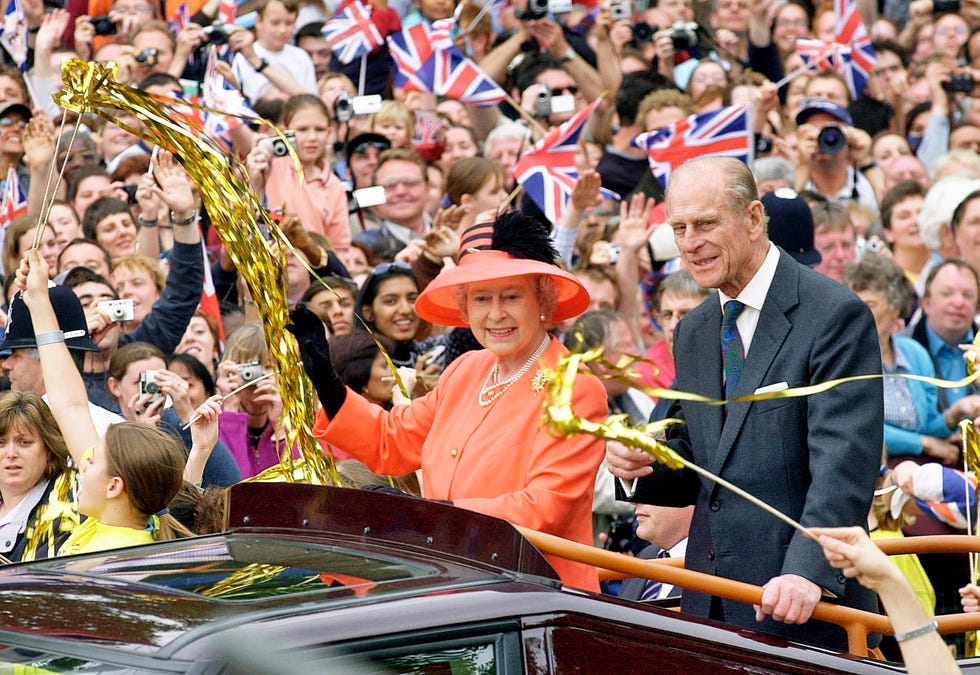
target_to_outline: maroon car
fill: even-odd
[[[250,483],[232,488],[228,532],[107,552],[9,566],[0,570],[0,673],[137,672],[236,673],[681,673],[903,673],[895,664],[826,652],[755,632],[686,617],[668,609],[563,588],[540,552],[506,522],[436,503],[372,492],[312,486]]]

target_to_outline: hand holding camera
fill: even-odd
[[[108,318],[111,323],[121,323],[134,320],[134,303],[132,299],[118,299],[114,300],[106,300],[98,303],[97,308]]]

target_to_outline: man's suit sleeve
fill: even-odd
[[[839,385],[831,390],[808,398],[806,420],[809,476],[800,476],[801,484],[809,483],[803,512],[799,522],[806,527],[814,526],[829,527],[860,525],[866,522],[882,452],[884,415],[881,377]],[[872,316],[865,304],[855,297],[845,297],[843,301],[823,304],[827,311],[807,315],[811,321],[824,317],[809,357],[811,384],[849,376],[881,373],[880,349]],[[844,591],[844,578],[826,563],[819,545],[797,530],[790,541],[782,569],[782,574],[798,574],[839,595]]]

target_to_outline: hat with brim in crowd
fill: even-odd
[[[799,125],[805,124],[813,115],[820,113],[824,113],[829,115],[841,122],[849,126],[853,126],[852,118],[847,109],[847,108],[824,98],[806,98],[801,101],[800,110],[796,117],[796,123]]]
[[[66,346],[72,350],[99,352],[100,348],[89,336],[85,314],[80,302],[72,290],[63,286],[51,285],[49,289],[49,297],[61,330],[64,334]],[[11,301],[5,336],[0,344],[0,352],[16,349],[33,348],[37,346],[35,332],[29,310],[18,292]]]
[[[811,209],[806,201],[793,189],[784,187],[765,194],[761,198],[768,220],[768,238],[804,266],[813,266],[819,264],[822,259],[821,254],[814,248],[814,222]]]
[[[379,152],[391,148],[391,141],[386,137],[380,134],[372,132],[365,132],[358,135],[348,141],[345,148],[346,157],[349,159],[355,153],[355,149],[365,144],[369,144],[378,147]]]
[[[548,321],[557,322],[576,317],[589,308],[590,298],[587,290],[575,276],[555,264],[555,252],[546,228],[538,220],[516,213],[500,215],[494,222],[479,223],[464,231],[460,240],[460,255],[458,265],[439,274],[418,297],[415,308],[420,317],[429,322],[445,326],[464,327],[468,325],[461,311],[457,290],[469,284],[538,275],[546,276],[553,280],[558,290],[557,304]]]
[[[12,113],[20,114],[26,120],[32,119],[32,111],[27,105],[20,103],[13,102],[0,105],[0,119]]]

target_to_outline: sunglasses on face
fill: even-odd
[[[362,154],[367,153],[368,149],[373,148],[380,152],[385,150],[390,149],[390,144],[384,143],[377,141],[365,141],[354,146],[352,150],[352,154]]]

